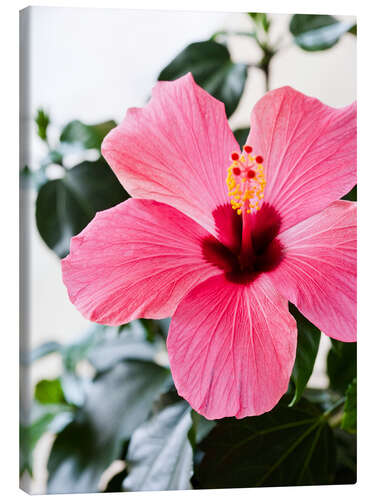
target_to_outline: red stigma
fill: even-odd
[[[231,154],[231,157],[233,161],[237,161],[239,158],[240,157],[238,153],[234,152]]]
[[[259,164],[261,164],[263,161],[263,157],[261,156],[257,156],[256,158],[256,162]]]
[[[244,151],[249,154],[250,153],[252,152],[253,148],[250,146],[246,145],[245,147],[244,145]]]
[[[255,176],[255,172],[253,170],[249,170],[247,173],[247,177],[250,179],[254,177]]]
[[[241,171],[239,167],[235,167],[234,169],[233,167],[233,174],[236,175],[240,175],[241,173]]]

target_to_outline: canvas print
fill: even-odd
[[[229,13],[32,7],[20,12],[21,102],[20,189],[21,209],[20,486],[29,493],[74,493],[301,486],[352,484],[356,482],[356,67],[356,18],[324,14]]]

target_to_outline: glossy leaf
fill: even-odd
[[[93,125],[88,125],[78,120],[74,120],[66,125],[62,131],[60,137],[60,141],[63,143],[67,143],[72,145],[76,145],[84,149],[95,149],[100,150],[102,141],[109,131],[116,126],[116,122],[112,120]]]
[[[332,345],[327,357],[327,372],[330,382],[330,388],[344,395],[348,386],[356,376],[357,366],[357,343],[346,343],[331,339]]]
[[[234,135],[238,143],[241,148],[245,145],[250,131],[250,128],[240,128],[233,131]]]
[[[320,330],[316,327],[303,316],[293,304],[289,304],[289,310],[296,320],[298,331],[298,339],[295,363],[293,369],[292,376],[291,376],[295,386],[295,391],[290,406],[295,405],[301,397],[312,373],[319,347],[321,334]]]
[[[192,408],[183,401],[166,407],[137,429],[131,438],[126,459],[128,473],[122,486],[125,491],[176,490],[191,489],[190,480],[193,470],[193,459],[192,448],[188,439],[188,433],[192,423],[190,414]]]
[[[335,468],[335,447],[332,431],[318,408],[302,399],[297,405],[290,409],[282,403],[270,412],[257,417],[249,417],[238,420],[231,418],[220,420],[201,445],[205,455],[196,472],[196,479],[200,488],[223,488],[330,484],[333,480]]]
[[[190,44],[181,52],[163,69],[159,75],[158,80],[174,80],[184,75],[190,71],[193,75],[196,83],[225,104],[226,111],[228,118],[232,115],[238,105],[243,92],[247,76],[247,65],[240,63],[234,63],[231,59],[228,49],[223,45],[214,41],[204,41]]]
[[[39,233],[47,245],[60,257],[64,257],[69,253],[70,241],[71,237],[77,234],[90,222],[97,212],[111,207],[125,200],[128,196],[104,159],[100,159],[94,162],[86,161],[66,171],[63,178],[49,181],[42,186],[38,194],[36,205],[36,220]]]
[[[357,381],[355,378],[349,386],[346,392],[346,400],[344,408],[344,413],[341,426],[343,430],[345,430],[351,433],[356,433],[357,423]]]
[[[291,20],[289,28],[294,37],[294,42],[306,51],[316,51],[329,49],[337,43],[342,35],[352,29],[355,24],[351,21],[339,21],[331,15],[317,15],[295,14]]]
[[[58,435],[52,448],[48,463],[49,478],[48,483],[48,493],[73,493],[94,492],[98,490],[98,484],[101,474],[119,455],[123,442],[130,438],[135,429],[145,421],[151,409],[154,399],[163,391],[165,384],[169,377],[169,371],[153,363],[140,361],[127,361],[116,364],[112,370],[100,374],[87,388],[84,406],[77,410],[75,420]]]

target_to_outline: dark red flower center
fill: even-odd
[[[261,209],[251,216],[251,245],[247,245],[244,253],[243,248],[243,233],[242,229],[243,219],[235,214],[229,204],[218,208],[214,214],[219,235],[231,234],[233,241],[231,245],[226,246],[213,237],[208,237],[203,241],[202,250],[205,259],[224,271],[228,280],[232,282],[245,284],[251,282],[261,273],[270,271],[276,268],[283,258],[283,249],[277,237],[280,227],[280,217],[273,207],[264,202]]]

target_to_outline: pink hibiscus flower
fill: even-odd
[[[327,335],[345,342],[356,341],[356,203],[338,200],[356,184],[356,105],[335,109],[287,87],[268,92],[254,107],[251,118],[251,132],[242,153],[229,127],[223,104],[201,89],[189,74],[175,81],[157,83],[147,107],[129,109],[123,122],[108,134],[101,147],[104,156],[132,198],[111,209],[98,213],[92,222],[72,240],[70,254],[62,261],[63,277],[73,304],[90,320],[109,325],[119,325],[141,317],[157,319],[172,316],[167,342],[172,374],[178,392],[198,412],[210,419],[234,416],[238,418],[261,414],[272,409],[286,391],[295,359],[297,334],[295,321],[288,310],[288,300]]]

